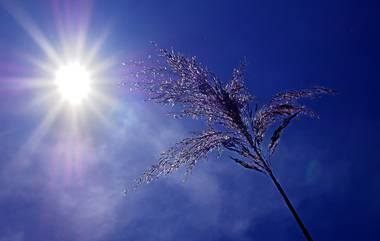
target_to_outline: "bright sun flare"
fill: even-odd
[[[57,86],[59,92],[65,101],[69,102],[70,104],[77,105],[81,103],[88,95],[91,89],[90,86],[91,82],[90,75],[89,71],[82,65],[78,63],[72,63],[60,67],[55,74],[55,82]]]

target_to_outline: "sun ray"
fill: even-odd
[[[5,1],[7,2],[2,2],[5,9],[14,17],[16,21],[28,34],[33,40],[43,51],[48,57],[52,61],[57,64],[59,64],[60,60],[57,53],[42,32],[29,15],[19,6],[15,2]]]
[[[19,56],[24,59],[30,63],[37,69],[41,70],[46,73],[51,73],[53,68],[54,68],[54,64],[53,64],[31,55],[32,54],[25,53],[23,53]]]
[[[28,77],[24,77],[6,76],[2,76],[2,79],[0,80],[5,81],[6,79],[7,84],[7,88],[9,88],[21,90],[35,89],[42,88],[46,88],[46,84],[47,82],[41,79]],[[0,89],[3,89],[4,87],[3,85]]]
[[[16,156],[19,158],[23,159],[27,156],[34,154],[35,151],[40,144],[42,139],[45,137],[49,130],[52,125],[56,119],[62,107],[62,104],[58,104],[47,114],[25,143],[19,152]]]
[[[106,128],[112,130],[117,131],[115,126],[106,116],[110,113],[104,113],[104,110],[108,109],[112,106],[112,109],[117,109],[121,107],[121,104],[119,100],[101,92],[95,89],[92,93],[92,97],[97,100],[95,101],[97,102],[87,102],[86,105],[86,109],[90,112],[85,115],[80,116],[82,117],[95,116],[96,120],[101,122],[100,123]],[[86,125],[86,119],[84,118],[79,118],[72,122],[76,122],[79,126],[81,124]]]
[[[99,104],[100,105],[116,107],[119,107],[121,104],[117,99],[109,95],[104,94],[101,92],[94,89],[93,94]]]
[[[109,31],[107,30],[103,30],[100,34],[96,41],[89,50],[87,55],[86,56],[86,64],[90,64],[93,63],[95,58],[104,42],[105,42],[109,35]]]
[[[97,75],[103,72],[108,69],[116,63],[118,61],[115,61],[116,57],[112,56],[114,57],[105,58],[103,61],[99,61],[99,63],[95,64],[92,65],[92,71],[94,75]]]
[[[47,104],[48,103],[56,102],[54,101],[58,98],[56,98],[56,93],[49,91],[50,92],[46,93],[34,98],[34,99],[27,104],[27,108],[32,109],[38,108]],[[63,103],[59,102],[59,105],[63,105]]]

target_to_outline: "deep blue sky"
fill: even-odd
[[[45,240],[105,240],[110,241],[133,240],[232,240],[236,241],[303,240],[303,236],[270,180],[262,175],[242,169],[227,158],[217,159],[212,158],[199,164],[187,181],[183,182],[183,171],[143,187],[126,197],[121,196],[123,188],[156,160],[159,153],[185,136],[196,125],[165,116],[165,109],[144,101],[142,97],[123,88],[118,83],[125,79],[121,63],[126,59],[143,57],[152,50],[149,41],[155,41],[164,47],[173,47],[188,55],[196,55],[206,65],[225,80],[240,60],[246,57],[249,63],[247,73],[249,90],[263,102],[279,91],[322,85],[338,90],[340,95],[324,98],[310,104],[320,113],[320,120],[304,119],[293,124],[284,135],[277,154],[272,161],[275,172],[315,240],[378,240],[380,173],[378,152],[379,120],[379,45],[380,41],[378,7],[375,1],[178,1],[98,1],[78,7],[75,1],[19,1],[15,9],[22,8],[54,48],[60,53],[59,33],[63,33],[64,39],[77,38],[76,19],[82,19],[86,11],[91,13],[86,49],[93,45],[104,32],[108,33],[97,54],[97,60],[111,59],[110,64],[101,74],[99,90],[114,100],[111,104],[99,104],[93,99],[98,115],[84,108],[81,131],[75,130],[70,125],[70,109],[63,109],[45,132],[42,123],[55,104],[54,100],[35,101],[52,89],[46,87],[32,88],[34,82],[46,75],[30,58],[46,63],[48,59],[44,52],[25,30],[4,1],[0,9],[0,241]],[[66,31],[57,30],[57,21],[62,21]]]

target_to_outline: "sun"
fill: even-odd
[[[55,74],[55,83],[58,90],[62,98],[70,104],[74,105],[78,105],[84,101],[90,93],[91,89],[91,82],[90,73],[85,66],[78,62],[74,62],[64,65],[60,66],[57,70]]]

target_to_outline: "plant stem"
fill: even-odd
[[[285,202],[290,210],[292,214],[296,220],[303,233],[305,237],[308,241],[313,241],[313,240],[310,234],[301,220],[291,202],[287,196],[285,192],[271,171],[268,173],[275,185],[278,190],[282,196]]]

